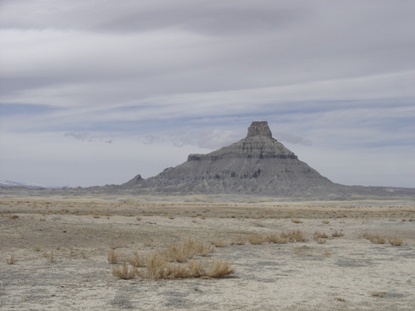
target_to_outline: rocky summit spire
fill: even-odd
[[[260,136],[265,136],[271,138],[272,138],[272,134],[267,121],[253,121],[251,125],[249,126],[248,131],[247,137]]]
[[[298,160],[297,156],[272,137],[272,133],[266,121],[255,121],[248,127],[248,136],[232,144],[206,154],[190,154],[187,161],[178,166],[166,169],[158,175],[145,180],[138,176],[122,186],[129,188],[133,187],[138,191],[145,192],[184,193],[207,193],[212,194],[227,193],[264,194],[286,196],[304,195],[304,193],[325,193],[330,192],[334,184],[305,163]]]

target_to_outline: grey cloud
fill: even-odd
[[[210,35],[240,35],[244,33],[261,33],[273,30],[305,16],[304,12],[308,5],[294,6],[287,1],[279,1],[277,5],[274,1],[263,0],[257,1],[195,1],[191,0],[167,1],[140,1],[124,0],[120,2],[106,0],[72,1],[57,5],[55,1],[45,1],[21,1],[16,4],[11,1],[3,1],[2,5],[3,11],[9,11],[13,14],[1,14],[0,27],[7,27],[27,29],[31,28],[46,29],[50,27],[65,29],[87,29],[91,31],[128,32],[147,31],[171,28],[179,28]],[[23,13],[30,9],[31,15]]]
[[[283,132],[276,132],[274,135],[277,139],[278,140],[289,143],[294,144],[300,144],[306,146],[311,146],[312,144],[310,140],[305,139],[302,137],[295,135]]]
[[[95,141],[92,138],[90,133],[84,132],[67,132],[63,134],[65,135],[63,136],[67,137],[71,137],[81,141],[86,141],[91,142]]]

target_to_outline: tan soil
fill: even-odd
[[[6,197],[0,200],[0,310],[121,310],[125,309],[148,310],[338,310],[413,310],[415,302],[415,202],[395,201],[317,202],[278,202],[272,199],[247,198],[242,202],[218,202],[218,198],[205,196],[181,197],[99,197]],[[229,244],[241,235],[260,234],[277,234],[283,231],[302,229],[309,241],[285,244],[233,245],[217,248],[208,256],[232,262],[236,273],[221,279],[191,279],[157,280],[137,278],[130,280],[119,280],[111,274],[113,265],[108,263],[107,256],[112,246],[123,261],[136,252],[145,256],[153,251],[166,249],[170,244],[189,237],[209,243],[221,239]],[[401,237],[404,242],[400,247],[388,244],[374,244],[360,236],[365,232],[377,233],[388,238]],[[316,230],[330,235],[336,231],[342,231],[345,236],[327,239],[324,244],[317,243],[312,237]],[[17,262],[8,265],[12,255]],[[299,224],[290,219],[299,219]]]

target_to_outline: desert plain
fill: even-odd
[[[0,199],[0,310],[278,310],[415,310],[415,201],[406,200],[309,201],[291,202],[275,198],[201,195],[187,196],[75,196],[3,195]],[[205,264],[220,260],[230,265],[234,272],[220,277],[179,277],[155,278],[148,274],[145,267],[134,268],[127,260],[136,255],[144,261],[156,252],[163,252],[190,239],[202,243],[212,251],[202,256],[197,254],[186,262],[172,262],[171,265],[185,267],[192,260]],[[138,271],[129,279],[123,279],[113,275],[113,270],[121,266],[125,261],[129,271]],[[302,239],[288,238],[290,232],[301,233]]]

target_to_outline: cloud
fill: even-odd
[[[68,137],[72,137],[78,140],[82,141],[86,141],[93,142],[93,140],[90,133],[80,132],[67,132],[63,134],[65,135],[63,136]]]
[[[348,150],[348,158],[362,154],[358,163],[377,163],[379,168],[399,184],[399,176],[407,173],[400,165],[394,170],[386,169],[393,156],[403,162],[411,163],[410,154],[413,150],[415,81],[415,23],[411,13],[415,10],[415,2],[405,1],[395,2],[380,0],[375,7],[371,1],[314,1],[262,0],[254,2],[245,0],[220,2],[216,1],[168,0],[142,1],[76,0],[59,4],[51,0],[29,1],[0,1],[0,163],[10,175],[5,178],[26,181],[22,168],[30,162],[37,143],[46,151],[38,157],[58,164],[66,157],[53,150],[60,138],[63,150],[74,153],[82,146],[97,160],[91,167],[90,176],[95,176],[99,161],[110,167],[109,160],[130,165],[129,173],[135,169],[151,176],[157,173],[160,167],[181,163],[188,153],[207,152],[243,138],[251,120],[268,120],[275,137],[299,154],[304,152],[319,169],[328,163],[328,158],[316,156],[318,149],[325,150],[324,154],[347,160],[338,150]],[[28,170],[40,178],[49,175],[50,180],[43,183],[54,185],[68,175],[43,167],[49,172],[41,174]],[[135,166],[136,161],[125,160],[128,145],[138,155],[145,168]],[[365,164],[361,164],[358,171],[348,167],[349,177],[340,180],[351,180],[353,172],[359,173],[355,179],[364,180]],[[101,185],[101,172],[94,177],[80,178]],[[76,162],[82,170],[89,167],[79,164],[84,157],[74,154]],[[123,174],[115,171],[106,172],[119,181]],[[170,161],[158,155],[171,153],[177,155]],[[27,154],[13,159],[8,150]],[[345,175],[332,167],[333,179]],[[377,156],[375,150],[390,157],[378,156],[378,162],[369,158]],[[125,153],[114,152],[115,148],[122,147]],[[414,185],[407,178],[405,184]]]

